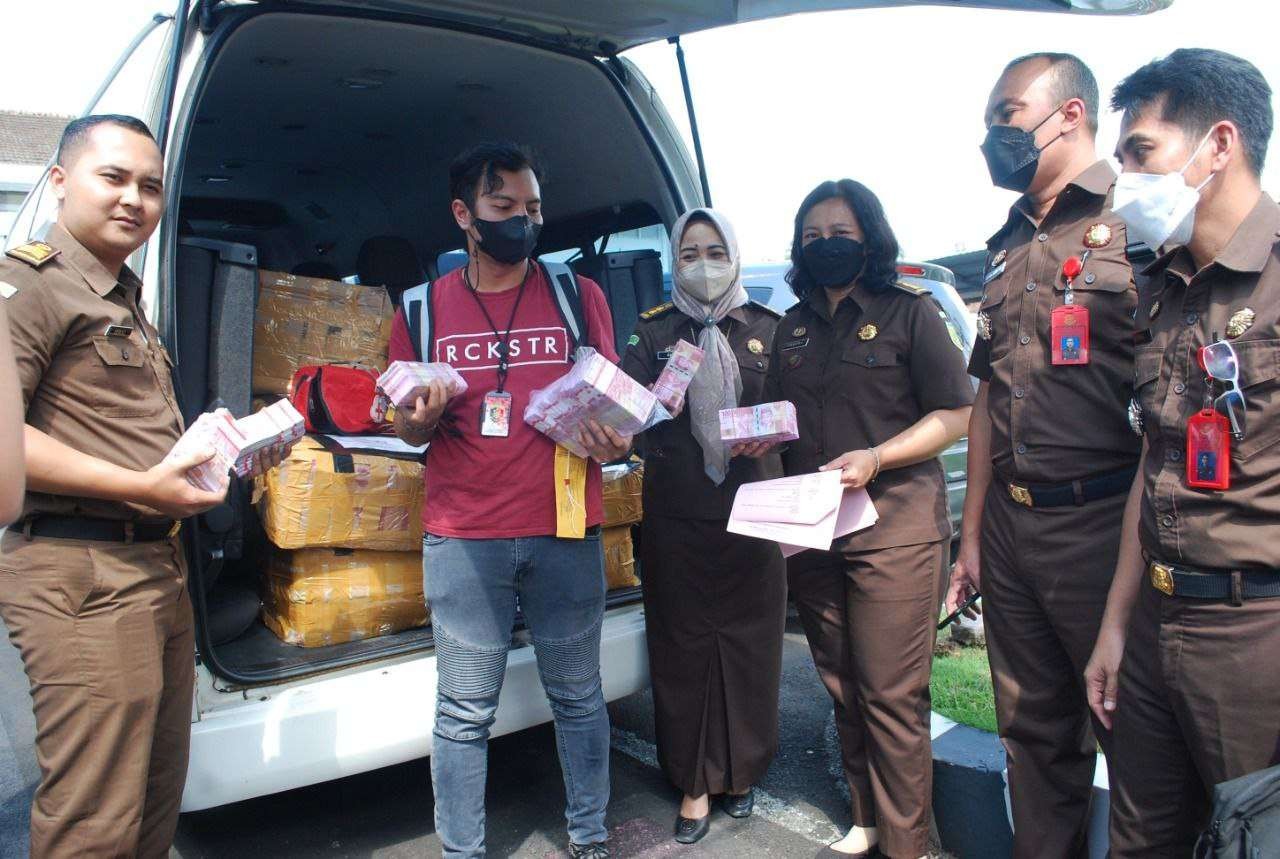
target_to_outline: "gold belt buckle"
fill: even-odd
[[[1169,597],[1174,595],[1174,583],[1172,575],[1172,568],[1164,564],[1152,561],[1149,565],[1149,574],[1152,586]]]
[[[1027,507],[1033,507],[1033,503],[1031,495],[1027,488],[1010,483],[1008,489],[1010,496],[1014,501]]]
[[[175,520],[169,531],[168,530],[167,538],[172,538],[178,534],[181,528],[182,522],[181,520]]]

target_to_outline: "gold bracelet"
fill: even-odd
[[[868,480],[869,483],[875,480],[880,472],[881,464],[880,456],[875,447],[870,447],[865,449],[872,454],[875,462],[875,467],[872,475]]]

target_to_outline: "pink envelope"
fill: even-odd
[[[729,532],[778,542],[785,557],[807,549],[829,549],[836,538],[871,526],[877,521],[878,515],[865,489],[845,490],[840,483],[840,473],[833,470],[741,485],[737,492],[727,528]]]

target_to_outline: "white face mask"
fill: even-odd
[[[1165,245],[1185,245],[1192,237],[1195,213],[1200,197],[1200,191],[1214,178],[1212,173],[1199,185],[1193,188],[1187,185],[1184,174],[1210,138],[1211,132],[1200,143],[1186,164],[1178,171],[1166,174],[1123,173],[1118,177],[1113,198],[1113,211],[1125,221],[1130,239],[1143,242],[1154,251]]]
[[[680,265],[676,272],[676,284],[691,297],[700,303],[712,305],[727,292],[733,284],[736,276],[736,268],[732,263],[699,258],[692,262]]]

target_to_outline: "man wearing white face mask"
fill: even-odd
[[[1273,667],[1280,642],[1280,398],[1276,396],[1280,350],[1280,208],[1259,186],[1272,124],[1271,89],[1256,67],[1218,50],[1179,50],[1138,70],[1115,88],[1112,107],[1124,111],[1119,151],[1126,194],[1122,213],[1130,230],[1167,249],[1152,266],[1137,309],[1134,428],[1145,433],[1142,463],[1129,495],[1120,554],[1102,628],[1085,676],[1091,706],[1099,719],[1112,727],[1111,856],[1190,856],[1199,830],[1206,826],[1213,785],[1280,763],[1280,674]]]
[[[740,282],[739,251],[731,224],[714,209],[696,209],[678,219],[672,230],[673,301],[644,313],[624,356],[621,367],[641,384],[653,385],[680,341],[695,345],[706,353],[689,386],[685,405],[674,420],[658,424],[637,439],[645,460],[641,561],[659,760],[667,776],[684,795],[674,830],[677,842],[694,843],[707,834],[710,823],[710,795],[724,794],[724,811],[735,819],[752,814],[752,786],[766,772],[778,746],[778,700],[786,597],[784,564],[777,544],[729,534],[725,528],[736,489],[743,483],[783,476],[777,453],[732,459],[719,434],[718,410],[761,403],[778,314],[750,300]]]

